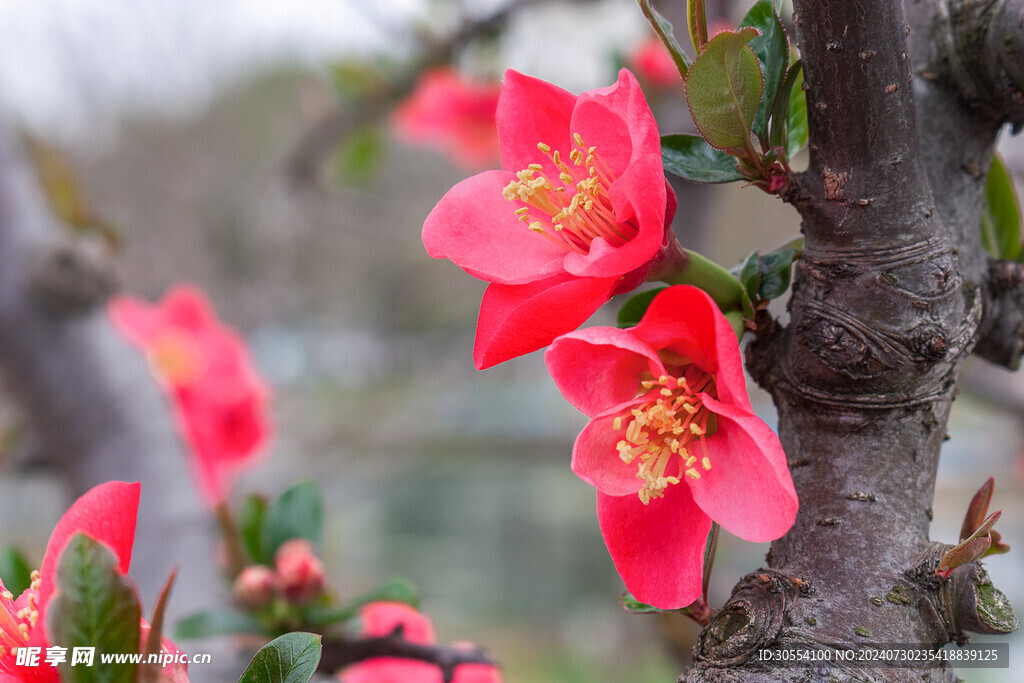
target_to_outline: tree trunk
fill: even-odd
[[[1016,264],[989,261],[981,247],[979,228],[986,174],[1001,124],[1022,121],[1020,26],[1024,3],[956,0],[919,0],[913,4],[910,24],[901,2],[869,0],[830,2],[795,0],[794,20],[806,75],[811,164],[799,178],[794,204],[801,216],[806,247],[796,269],[787,327],[761,320],[759,339],[748,348],[748,365],[756,380],[771,392],[779,413],[779,430],[802,506],[792,531],[772,545],[765,568],[742,579],[727,605],[701,635],[688,681],[923,680],[958,681],[951,668],[877,668],[823,663],[786,668],[762,659],[761,648],[835,651],[839,648],[889,643],[931,649],[963,638],[963,632],[1006,633],[1017,627],[1011,608],[977,562],[958,568],[946,582],[934,577],[940,556],[948,546],[928,540],[936,470],[959,369],[971,351],[1010,368],[1019,366],[1022,347],[1022,273]]]

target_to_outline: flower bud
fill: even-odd
[[[311,543],[303,539],[291,539],[280,546],[276,554],[275,561],[279,587],[288,601],[297,604],[308,603],[322,593],[325,585],[325,572],[321,561],[315,556]]]
[[[273,598],[278,583],[276,574],[271,568],[261,565],[253,565],[244,568],[235,581],[233,587],[233,594],[237,603],[243,606],[251,608],[259,608],[269,603]]]

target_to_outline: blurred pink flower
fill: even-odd
[[[119,560],[118,570],[123,574],[128,573],[134,540],[140,489],[139,483],[109,482],[94,487],[74,502],[57,523],[47,544],[40,570],[33,573],[32,585],[16,599],[0,582],[0,683],[59,683],[58,669],[41,661],[38,666],[17,666],[17,649],[21,647],[39,647],[43,654],[51,642],[45,628],[47,609],[56,589],[55,579],[60,556],[73,536],[81,532],[107,545]],[[165,667],[161,680],[169,683],[188,682],[186,664]],[[149,625],[143,619],[140,645],[144,644],[149,631]],[[164,637],[163,644],[165,651],[174,651],[174,645]]]
[[[221,323],[205,295],[197,288],[181,285],[168,292],[161,303],[156,305],[126,296],[117,297],[109,303],[109,313],[116,327],[133,343],[143,350],[156,377],[173,397],[178,427],[191,448],[200,491],[212,507],[226,498],[229,479],[240,469],[250,464],[268,437],[269,421],[267,408],[268,390],[254,369],[243,341],[235,331]]]
[[[632,69],[637,72],[644,81],[659,87],[673,87],[682,88],[682,79],[676,64],[658,36],[652,36],[637,46],[630,56],[629,63]]]
[[[395,110],[393,121],[397,135],[410,143],[437,148],[445,152],[456,162],[469,169],[485,168],[498,157],[498,139],[495,116],[500,90],[500,85],[470,79],[448,68],[437,68],[422,75],[413,94]]]
[[[401,625],[403,638],[412,643],[431,645],[436,642],[434,628],[430,618],[408,605],[400,603],[378,602],[365,606],[362,611],[363,637],[386,637]],[[363,661],[344,669],[338,676],[341,683],[444,683],[441,669],[436,665],[427,661],[390,657],[380,657]],[[462,663],[455,668],[452,683],[501,683],[501,673],[493,666],[475,663]]]

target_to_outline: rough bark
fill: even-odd
[[[688,681],[958,680],[950,668],[891,669],[828,665],[782,668],[759,660],[758,649],[791,647],[820,650],[888,643],[935,647],[965,638],[963,632],[1004,633],[1017,627],[1011,609],[977,562],[962,566],[945,582],[933,575],[945,546],[927,538],[937,465],[960,366],[972,350],[1009,368],[1019,365],[1022,347],[1021,278],[1017,267],[985,258],[978,233],[984,181],[1000,125],[1021,118],[1018,72],[1021,2],[912,2],[914,29],[922,34],[911,51],[911,28],[902,3],[885,0],[834,2],[795,0],[794,22],[806,73],[811,155],[794,203],[801,216],[806,248],[796,268],[788,327],[774,327],[747,350],[754,377],[771,392],[779,412],[779,430],[802,506],[792,531],[772,545],[767,567],[741,580],[727,606],[701,635]]]
[[[185,453],[170,419],[169,407],[137,351],[112,329],[103,306],[111,282],[110,265],[54,222],[31,167],[7,132],[0,127],[0,369],[29,419],[37,460],[52,467],[68,489],[69,501],[96,485],[109,480],[141,481],[142,491],[131,573],[149,610],[173,566],[179,566],[178,582],[167,611],[169,625],[184,614],[214,605],[219,598],[215,527],[192,482]],[[194,667],[192,681],[220,681],[240,670],[226,653],[204,642],[202,651],[214,653],[215,666]]]

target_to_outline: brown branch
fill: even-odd
[[[448,683],[453,679],[457,666],[464,664],[482,664],[497,667],[496,663],[479,648],[466,648],[409,642],[404,637],[403,628],[400,624],[387,636],[349,640],[325,640],[318,670],[329,675],[356,663],[377,658],[400,658],[426,662],[437,665],[441,669],[444,681]]]
[[[501,30],[514,13],[539,1],[537,0],[516,0],[487,16],[466,22],[447,37],[426,46],[420,50],[420,55],[405,68],[359,102],[344,105],[327,113],[309,128],[297,144],[286,163],[287,176],[295,187],[302,187],[314,181],[322,165],[339,142],[361,127],[380,120],[387,115],[393,106],[411,93],[421,73],[429,69],[450,63],[458,52],[474,40]]]
[[[1013,370],[1019,367],[1024,350],[1024,286],[1014,274],[1015,265],[991,261],[982,248],[979,228],[984,201],[985,183],[1000,128],[1007,122],[1019,127],[1024,121],[1024,28],[1024,2],[1017,0],[930,0],[910,4],[908,9],[913,27],[913,54],[919,79],[917,91],[923,157],[932,187],[936,188],[936,206],[957,245],[961,274],[979,287],[984,312],[975,353],[985,359]]]

